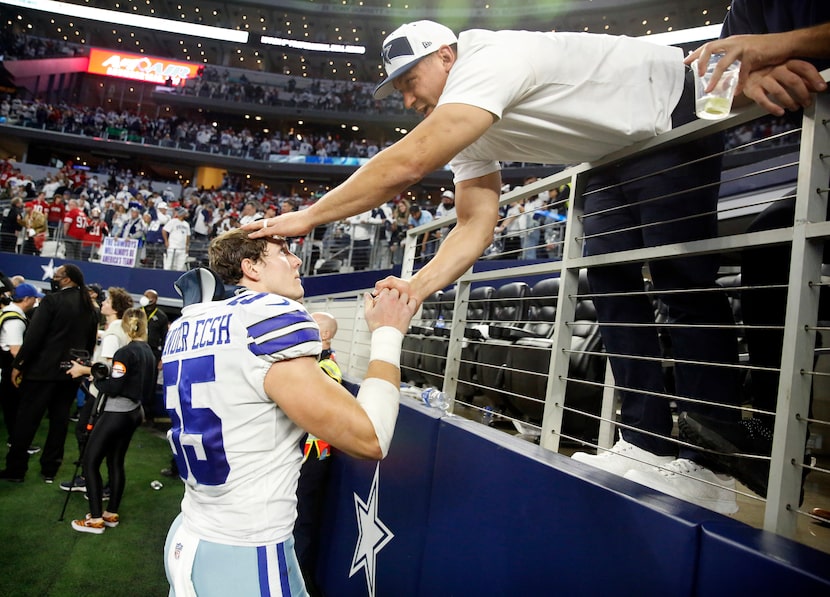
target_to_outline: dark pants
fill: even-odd
[[[352,259],[352,265],[355,271],[366,269],[369,265],[372,247],[370,240],[366,239],[367,240],[356,240],[353,242]]]
[[[86,475],[86,485],[90,508],[90,514],[94,519],[102,516],[103,483],[100,467],[106,457],[109,478],[110,496],[108,511],[118,513],[126,482],[124,462],[130,442],[142,419],[141,408],[128,412],[104,412],[98,419],[88,439],[82,464]]]
[[[17,234],[16,232],[2,232],[0,235],[0,251],[7,252],[16,252]]]
[[[682,190],[720,181],[721,157],[663,172],[667,169],[708,155],[719,154],[723,139],[718,135],[685,146],[635,159],[596,173],[586,187],[584,228],[587,236],[586,253],[592,255],[716,237],[718,187],[677,193]],[[653,362],[617,356],[609,359],[617,386],[665,394],[658,329],[650,327],[605,326],[601,324],[654,323],[656,314],[649,298],[643,294],[608,297],[594,296],[603,341],[609,353],[657,358]],[[676,395],[725,404],[739,404],[739,376],[734,369],[718,367],[716,363],[737,363],[737,339],[734,329],[670,329],[675,359],[708,362],[716,365],[674,364]],[[699,256],[653,260],[649,265],[655,291],[714,287],[719,265],[718,256]],[[671,323],[735,325],[726,294],[716,293],[661,294]],[[638,392],[622,390],[621,423],[665,437],[671,436],[672,424],[669,399]],[[639,263],[590,268],[588,277],[592,293],[643,293],[644,282]],[[669,441],[623,429],[623,439],[658,455],[673,455],[677,448]],[[678,408],[732,421],[734,415],[721,408],[684,403]],[[675,127],[688,120],[693,112],[684,93],[683,117],[674,121]],[[679,457],[694,458],[696,454],[681,448]],[[667,222],[649,227],[652,222]]]
[[[19,390],[12,385],[11,376],[11,360],[9,357],[9,367],[3,367],[0,371],[0,403],[2,403],[2,410],[7,433],[8,441],[10,442],[19,407],[20,397]],[[1,358],[6,355],[0,355]]]
[[[295,550],[307,588],[312,597],[321,594],[317,586],[316,579],[317,561],[319,553],[319,547],[322,540],[321,533],[322,514],[325,501],[326,490],[331,467],[331,456],[320,461],[312,448],[307,460],[303,464],[298,482],[297,495],[298,500],[297,511],[297,517],[294,528]]]
[[[38,381],[28,380],[24,377],[20,390],[21,395],[26,397],[21,401],[11,439],[11,445],[6,460],[6,468],[10,475],[23,478],[28,468],[28,449],[32,442],[44,415],[48,412],[49,424],[47,439],[40,456],[41,472],[46,477],[55,477],[62,462],[71,406],[75,399],[79,384],[76,380],[60,381]]]
[[[758,329],[758,327],[784,326],[787,302],[787,288],[754,288],[741,292],[741,310],[746,328],[745,336],[751,365],[779,369],[783,350],[783,329]],[[743,250],[741,286],[760,286],[783,285],[788,284],[791,256],[791,245],[769,246]],[[752,370],[751,375],[751,393],[754,408],[769,411],[776,411],[779,380],[779,371]],[[793,226],[795,198],[780,199],[768,207],[747,227],[747,233]],[[822,288],[820,294],[819,319],[827,319],[830,315],[830,294]],[[770,426],[774,425],[773,416],[755,414]],[[823,263],[830,263],[829,245],[825,245]],[[794,194],[794,190],[786,195]]]
[[[81,252],[82,240],[67,236],[63,239],[65,250],[65,259],[81,260]]]

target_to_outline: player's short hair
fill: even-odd
[[[225,284],[237,284],[243,277],[241,264],[244,259],[249,259],[256,262],[261,260],[269,244],[285,245],[285,238],[277,236],[251,239],[248,235],[248,231],[240,229],[232,229],[213,239],[209,246],[208,252],[210,268],[217,273]]]
[[[129,309],[133,307],[134,302],[132,297],[124,288],[118,287],[110,287],[107,291],[107,297],[110,301],[112,307],[119,319],[123,318],[125,312]]]
[[[148,337],[147,322],[147,318],[146,314],[142,308],[129,308],[124,313],[121,319],[121,324],[123,330],[131,340],[136,340],[147,341]]]

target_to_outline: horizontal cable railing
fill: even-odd
[[[545,218],[524,214],[523,228],[505,229],[479,262],[505,259],[498,269],[475,267],[462,276],[447,299],[426,300],[421,318],[413,321],[413,333],[406,338],[404,374],[420,385],[437,386],[454,397],[454,413],[476,419],[557,451],[612,448],[615,428],[668,442],[681,452],[691,450],[721,462],[728,459],[737,472],[743,467],[769,469],[762,491],[740,485],[733,491],[738,504],[763,503],[763,521],[747,521],[799,540],[812,534],[799,529],[817,519],[810,508],[830,502],[827,490],[830,397],[828,349],[815,339],[830,330],[822,320],[818,294],[829,283],[821,279],[822,248],[830,230],[826,217],[830,169],[830,98],[824,93],[806,113],[802,125],[683,162],[675,168],[696,168],[706,161],[801,139],[798,160],[784,158],[773,164],[745,162],[741,169],[726,171],[716,182],[688,176],[672,190],[649,189],[631,203],[585,212],[594,195],[634,184],[648,186],[650,177],[670,175],[673,168],[636,173],[612,185],[592,185],[594,177],[612,167],[624,173],[629,162],[649,153],[667,152],[763,117],[757,106],[739,111],[723,121],[692,123],[593,164],[581,164],[502,195],[499,204],[506,209],[501,224],[510,218],[508,207],[523,204],[545,192],[569,194],[565,200],[540,203],[534,212],[545,212]],[[728,419],[764,421],[774,433],[765,451],[718,453],[678,433],[677,416],[687,408],[712,411]],[[685,240],[665,237],[663,241],[615,252],[591,253],[590,246],[615,234],[647,238],[666,224],[680,230],[698,220],[714,221],[749,212],[751,219],[766,209],[792,206],[795,220],[767,228],[748,228],[749,218],[739,230]],[[728,184],[763,190],[772,179],[782,192],[754,200],[748,191],[739,208],[719,206],[674,214],[669,210],[658,219],[594,230],[583,230],[591,218],[613,218],[627,210],[645,210]],[[675,420],[672,434],[656,434],[620,419],[621,400],[634,393],[670,405]],[[705,286],[660,288],[650,284],[677,258],[706,259],[716,267]],[[664,389],[634,387],[616,382],[606,366],[609,360],[662,370]],[[644,264],[641,288],[595,289],[587,282],[608,267],[638,267]],[[593,303],[651,300],[653,320],[603,320]],[[715,373],[730,379],[730,401],[711,395],[677,394],[690,370],[700,379]],[[657,352],[611,350],[605,345],[605,335],[611,333],[654,334],[659,341]],[[748,260],[758,249],[785,256],[790,274],[782,279],[776,263],[760,268],[780,275],[769,280],[749,278]],[[432,258],[440,245],[414,259],[420,236],[447,225],[447,220],[412,229],[402,275],[408,276]],[[691,321],[674,318],[671,305],[689,303],[728,305],[730,316]],[[735,344],[732,351],[715,344],[703,357],[687,356],[686,334],[714,334]],[[784,347],[771,363],[755,354],[760,338],[773,337]],[[533,295],[537,284],[555,278],[554,296]],[[500,290],[524,280],[519,296],[498,296]],[[776,317],[743,319],[751,305]],[[538,336],[531,330],[545,317],[549,327]],[[778,394],[767,407],[759,397],[762,392]],[[538,252],[536,261],[521,259],[530,248]],[[830,533],[817,546],[830,552]],[[434,329],[441,313],[444,330]],[[538,234],[531,245],[526,241],[531,232]],[[545,220],[555,209],[558,221]],[[800,504],[805,482],[808,497]]]

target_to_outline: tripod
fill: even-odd
[[[81,387],[89,399],[94,400],[93,407],[88,419],[84,426],[82,438],[79,444],[79,456],[75,463],[75,468],[71,480],[72,484],[77,477],[82,464],[89,438],[99,417],[103,412],[108,395],[104,393],[99,392],[94,397],[87,384],[82,384]],[[69,500],[73,492],[68,490],[58,521],[63,521]]]

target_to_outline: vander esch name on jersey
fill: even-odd
[[[216,317],[210,317],[193,322],[193,331],[191,335],[191,323],[186,321],[171,331],[171,336],[166,341],[163,355],[169,355],[189,350],[230,343],[230,320],[233,315],[229,313]]]

